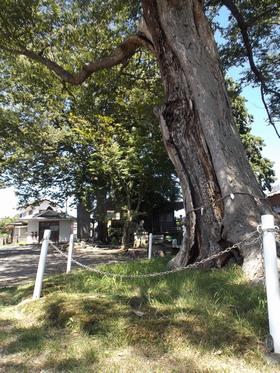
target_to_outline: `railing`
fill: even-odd
[[[79,267],[92,272],[98,275],[110,277],[122,280],[144,279],[151,278],[158,278],[200,267],[207,262],[214,260],[236,248],[240,249],[240,247],[259,244],[263,251],[264,266],[266,287],[268,308],[270,337],[273,342],[275,352],[280,354],[280,298],[279,277],[277,263],[276,238],[280,242],[279,228],[274,225],[274,219],[272,215],[264,215],[262,218],[262,224],[258,226],[257,230],[249,234],[241,241],[229,247],[222,251],[217,252],[208,257],[184,267],[175,268],[171,270],[146,274],[140,274],[124,275],[101,270],[81,263],[72,257],[74,244],[73,235],[70,239],[68,254],[66,254],[50,241],[50,230],[45,231],[38,268],[33,297],[34,300],[40,298],[44,271],[49,244],[58,253],[67,259],[67,274],[71,269],[71,263],[75,263]],[[151,258],[152,242],[152,237],[150,234],[149,239],[149,244],[148,257]]]

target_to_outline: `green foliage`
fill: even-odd
[[[232,2],[239,13],[243,28],[249,36],[246,42],[252,55],[252,60],[256,68],[252,67],[252,62],[248,63],[248,49],[244,44],[244,35],[242,35],[240,26],[231,12],[227,11],[223,7],[223,14],[227,16],[227,22],[221,23],[219,18],[215,18],[213,25],[216,30],[219,30],[221,37],[219,47],[223,66],[225,70],[235,67],[241,67],[240,72],[240,81],[243,86],[250,84],[255,87],[262,86],[262,93],[267,106],[270,120],[278,129],[280,113],[280,105],[279,76],[280,72],[279,47],[280,42],[279,23],[279,4],[272,0],[240,0]],[[217,6],[217,2],[210,2],[210,9],[214,14],[218,14],[224,1],[220,1]],[[212,12],[211,17],[214,17]]]
[[[17,217],[5,217],[0,219],[0,235],[4,235],[8,233],[9,232],[9,228],[8,230],[7,225],[11,224],[11,223],[15,222]]]
[[[157,123],[152,112],[153,107],[160,100],[161,90],[157,68],[154,60],[142,53],[134,57],[124,72],[120,67],[113,70],[109,80],[104,72],[99,73],[95,80],[82,87],[72,88],[62,86],[57,79],[49,76],[51,84],[45,84],[43,73],[38,71],[37,88],[28,73],[33,68],[29,65],[23,70],[16,64],[10,66],[8,84],[2,97],[2,120],[0,120],[0,136],[3,140],[0,150],[3,155],[1,166],[3,183],[11,184],[17,187],[22,203],[41,198],[47,193],[61,204],[67,196],[75,196],[87,203],[91,194],[94,198],[100,189],[105,190],[115,202],[116,207],[135,211],[137,217],[144,194],[149,190],[155,190],[165,198],[174,200],[178,193],[177,183],[174,174],[174,169],[165,152]],[[14,78],[19,82],[20,89],[13,87]],[[13,105],[11,110],[8,104],[8,98]]]
[[[131,16],[138,18],[139,6],[134,2],[124,4],[119,1],[71,2],[67,1],[50,2],[17,2],[9,1],[1,5],[2,11],[1,31],[4,43],[1,64],[4,77],[0,81],[3,92],[1,96],[2,118],[0,118],[0,136],[3,141],[0,147],[3,155],[1,165],[2,183],[7,185],[12,184],[16,186],[22,203],[41,198],[47,193],[60,203],[64,202],[65,197],[73,195],[87,203],[91,195],[95,196],[99,189],[105,190],[123,207],[129,204],[135,206],[148,188],[160,188],[161,192],[167,194],[170,188],[176,189],[173,168],[164,151],[157,125],[153,117],[152,108],[158,101],[159,79],[155,63],[151,58],[141,52],[135,56],[126,68],[118,67],[111,70],[109,78],[106,71],[96,74],[96,79],[81,87],[69,87],[59,82],[44,66],[30,62],[27,58],[19,56],[14,58],[7,49],[17,49],[24,45],[33,50],[40,51],[47,57],[58,60],[71,71],[85,61],[94,59],[105,54],[134,27],[129,20]],[[26,6],[26,10],[21,11],[22,6]],[[94,40],[95,48],[91,48]],[[10,117],[8,122],[4,117]]]
[[[87,202],[102,189],[125,210],[134,210],[137,216],[141,199],[143,210],[163,201],[173,201],[178,194],[173,168],[164,151],[158,127],[152,112],[152,107],[161,101],[162,96],[159,75],[155,61],[145,53],[139,51],[126,65],[99,72],[94,79],[79,87],[71,87],[60,82],[46,67],[15,53],[19,49],[26,48],[57,62],[70,71],[77,71],[84,62],[108,55],[110,50],[128,35],[135,31],[135,22],[140,16],[140,1],[74,1],[62,0],[56,1],[4,0],[0,5],[1,70],[0,81],[0,158],[1,186],[13,184],[17,187],[22,203],[41,198],[47,193],[62,204],[66,196],[75,196]],[[275,48],[278,35],[274,32],[275,6],[268,0],[260,2],[242,0],[237,4],[249,24],[256,57],[271,89],[275,89]],[[259,181],[264,188],[269,188],[273,178],[272,164],[261,156],[262,140],[252,137],[249,129],[251,120],[244,107],[244,102],[235,94],[233,110],[250,161]],[[230,24],[224,29],[219,26],[224,38],[228,40],[223,46],[223,62],[226,69],[236,63],[245,63],[244,49],[241,45],[241,38],[234,20],[230,19]],[[271,100],[271,110],[277,115],[276,101]],[[253,76],[246,71],[246,80],[255,82]]]
[[[240,95],[241,87],[231,79],[227,79],[227,87],[232,106],[233,116],[241,137],[241,140],[244,146],[249,162],[257,179],[263,190],[267,190],[271,191],[272,185],[275,180],[275,175],[272,162],[266,158],[262,156],[261,151],[265,145],[263,140],[259,137],[255,136],[251,133],[251,126],[253,122],[253,117],[248,112],[246,108],[246,99]]]

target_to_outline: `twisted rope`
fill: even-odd
[[[202,265],[219,257],[233,250],[238,248],[242,245],[246,245],[248,246],[254,244],[260,240],[260,234],[257,230],[247,235],[242,241],[241,241],[229,247],[222,251],[217,252],[210,256],[197,262],[190,264],[185,267],[180,267],[165,271],[146,274],[123,275],[105,271],[100,270],[95,267],[91,267],[87,265],[81,263],[73,258],[71,259],[73,263],[82,268],[95,273],[99,275],[104,276],[121,279],[122,280],[127,280],[149,278],[154,278],[164,276],[175,273],[182,272],[189,269],[197,268]],[[67,254],[63,252],[50,241],[50,245],[61,255],[66,258],[68,258]]]

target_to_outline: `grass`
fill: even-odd
[[[0,367],[5,372],[183,372],[199,373],[222,372],[278,372],[277,368],[267,365],[264,358],[265,349],[263,341],[267,332],[267,320],[265,295],[262,287],[252,286],[246,282],[239,267],[233,267],[220,270],[190,270],[158,279],[130,281],[120,281],[105,277],[99,277],[87,271],[76,271],[71,274],[46,278],[44,282],[43,297],[35,302],[31,300],[33,286],[27,285],[1,290],[0,333],[1,362]],[[162,258],[149,261],[136,261],[128,263],[102,266],[104,269],[124,274],[145,273],[165,270],[167,258]],[[141,318],[135,314],[132,307],[138,308],[144,313]]]

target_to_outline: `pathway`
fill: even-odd
[[[0,247],[0,288],[16,285],[35,280],[40,252],[40,246],[10,246]],[[91,247],[87,247],[85,248],[75,248],[74,258],[84,264],[93,266],[98,264],[132,260],[132,255],[122,252],[118,249]],[[66,268],[66,259],[55,253],[53,249],[49,249],[47,259],[46,274],[56,274],[65,272]],[[138,256],[146,255],[144,250],[137,250]],[[76,266],[74,263],[73,268]]]

